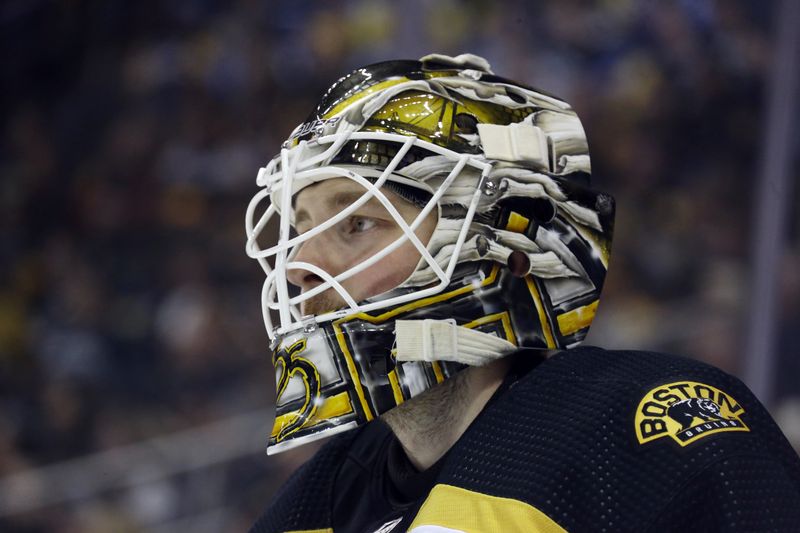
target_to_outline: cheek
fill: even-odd
[[[419,261],[420,255],[412,243],[405,243],[399,248],[360,274],[356,276],[357,280],[346,280],[350,283],[345,283],[345,287],[357,301],[383,293],[396,287],[406,280],[413,272]]]

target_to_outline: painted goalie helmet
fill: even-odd
[[[276,418],[267,452],[272,453],[361,425],[451,376],[468,365],[480,365],[522,347],[545,349],[569,348],[583,341],[595,313],[608,264],[614,212],[613,198],[590,188],[590,162],[586,138],[578,117],[565,101],[493,74],[486,60],[472,55],[453,57],[430,55],[418,61],[388,61],[361,68],[339,79],[326,93],[308,120],[296,128],[275,158],[257,174],[258,191],[247,209],[247,255],[257,259],[267,275],[262,291],[263,316],[272,344],[277,384]],[[329,272],[310,262],[296,260],[300,246],[349,217],[366,202],[378,200],[401,230],[400,238],[341,272]],[[306,187],[331,178],[344,178],[358,184],[362,193],[330,218],[298,236],[294,229],[294,197]],[[359,301],[342,286],[401,246],[411,244],[420,258],[412,274],[395,288]],[[303,317],[300,304],[327,291],[343,303],[337,310]],[[420,213],[408,222],[394,208],[385,191],[415,203]],[[320,283],[301,292],[286,279],[294,270],[312,274]],[[423,243],[414,232],[429,215],[438,217],[430,239]]]

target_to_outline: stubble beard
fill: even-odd
[[[329,289],[317,295],[310,298],[301,304],[301,311],[304,316],[312,315],[317,316],[343,308],[346,305],[342,297],[333,289]]]
[[[429,389],[383,414],[381,418],[403,442],[411,442],[414,447],[428,447],[441,443],[450,437],[449,430],[457,426],[463,415],[468,404],[470,385],[469,368],[465,368],[444,382]]]

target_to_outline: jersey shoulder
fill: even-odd
[[[768,462],[784,473],[796,500],[800,494],[800,461],[765,409],[741,381],[707,364],[681,357],[651,352],[605,350],[592,347],[581,347],[557,354],[529,371],[485,409],[452,451],[442,472],[442,482],[481,494],[517,500],[538,510],[569,531],[591,531],[622,524],[644,531],[669,502],[716,465],[728,462],[740,472],[759,470],[745,467]]]
[[[687,357],[651,351],[631,350],[610,350],[592,346],[580,346],[554,354],[536,369],[539,378],[570,380],[578,380],[638,383],[646,383],[666,379],[672,376],[694,375],[710,379],[727,380],[733,377],[711,365]]]

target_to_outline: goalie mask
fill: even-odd
[[[274,353],[277,387],[276,417],[267,452],[272,453],[361,425],[452,376],[467,365],[482,365],[524,346],[544,350],[574,347],[585,337],[594,316],[608,264],[614,212],[613,198],[590,188],[590,163],[586,138],[577,115],[565,101],[493,74],[485,60],[471,55],[449,57],[430,54],[419,61],[389,61],[361,68],[340,79],[328,90],[308,120],[295,129],[278,154],[257,176],[258,191],[247,209],[247,254],[257,259],[267,275],[262,291],[263,315]],[[330,272],[298,251],[351,221],[366,205],[382,210],[395,227],[397,237],[367,255],[340,261],[342,267]],[[296,200],[305,189],[333,179],[348,186],[350,198],[326,218],[297,234]],[[399,254],[411,260],[411,271],[397,285],[378,294],[358,295],[359,278]],[[324,310],[309,303],[321,299],[339,304]],[[315,279],[299,291],[289,280]],[[429,236],[419,234],[426,224],[433,228]],[[303,315],[304,304],[317,314]]]

